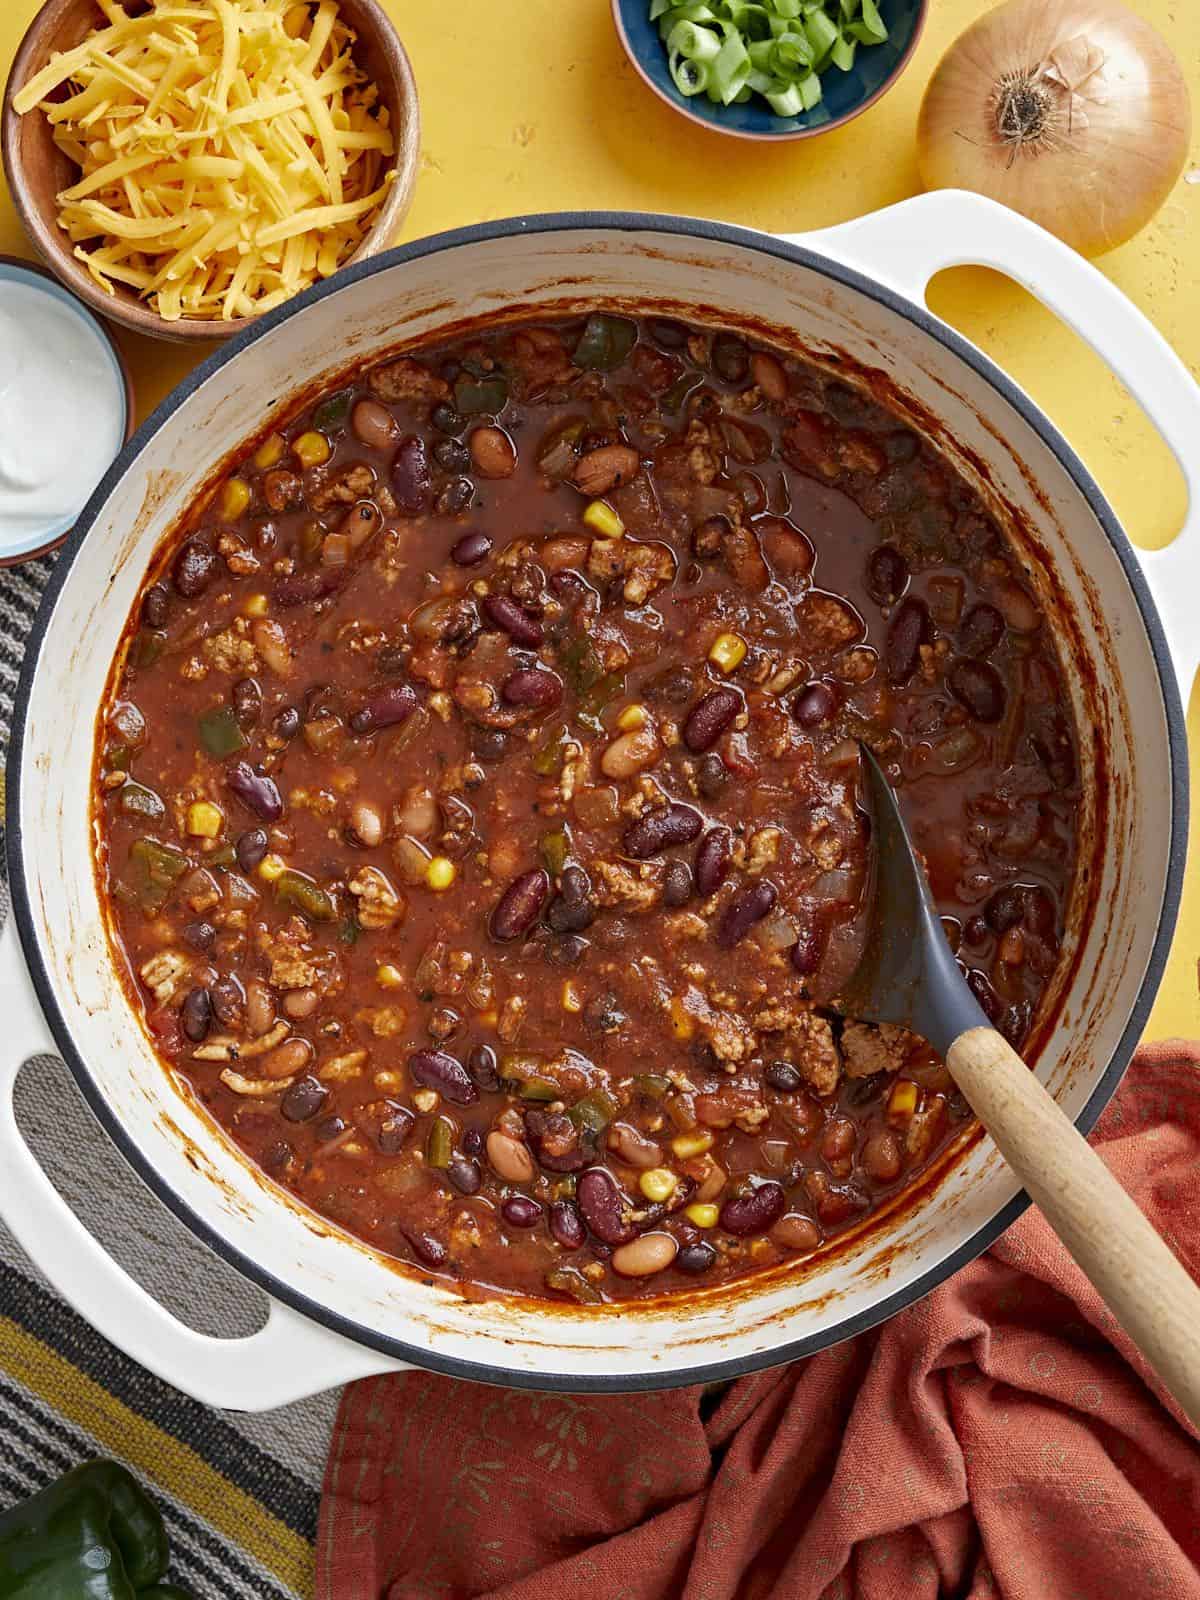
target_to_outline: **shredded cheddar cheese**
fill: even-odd
[[[149,11],[130,18],[118,0],[96,0],[107,22],[72,50],[56,54],[14,97],[20,115],[39,108],[52,125],[55,142],[79,168],[79,179],[58,194],[59,222],[94,279],[112,294],[116,283],[130,286],[169,322],[185,318],[231,320],[267,310],[339,268],[357,250],[391,183],[394,146],[386,106],[351,58],[355,35],[339,18],[338,0],[153,0]],[[66,85],[67,98],[48,98]]]

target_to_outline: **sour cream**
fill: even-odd
[[[67,532],[121,447],[128,418],[123,375],[112,348],[92,316],[57,285],[19,267],[0,262],[0,558],[35,553]]]

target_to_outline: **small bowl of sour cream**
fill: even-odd
[[[134,428],[134,409],[131,383],[122,356],[106,326],[40,266],[0,254],[0,568],[44,554],[62,542]]]

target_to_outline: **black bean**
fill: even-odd
[[[725,880],[729,872],[731,855],[732,839],[729,829],[723,826],[715,826],[707,831],[697,847],[694,872],[697,889],[701,896],[706,898],[714,893]]]
[[[679,322],[664,318],[650,318],[647,325],[648,330],[653,340],[664,348],[674,350],[681,349],[687,342],[688,330]]]
[[[228,787],[246,807],[267,822],[276,822],[282,817],[284,809],[283,801],[276,783],[268,775],[257,772],[247,761],[238,761],[225,770],[225,780]]]
[[[691,551],[700,560],[710,560],[719,557],[723,550],[725,540],[732,531],[729,519],[722,515],[715,515],[704,519],[694,526],[691,536]]]
[[[231,698],[236,719],[240,728],[245,732],[255,726],[261,717],[263,701],[261,687],[253,677],[237,681],[232,687]]]
[[[329,1089],[313,1076],[305,1076],[292,1083],[285,1092],[280,1103],[280,1111],[284,1118],[295,1123],[308,1121],[320,1111],[329,1095]]]
[[[717,687],[705,694],[692,708],[683,727],[683,740],[688,749],[694,753],[704,752],[714,745],[740,712],[742,705],[741,696],[730,687]]]
[[[901,686],[911,679],[919,664],[921,645],[929,643],[932,637],[932,626],[926,603],[919,598],[909,597],[900,605],[892,619],[887,635],[885,655],[889,680],[893,685]]]
[[[347,575],[347,567],[327,566],[314,571],[294,573],[281,579],[274,584],[272,594],[275,604],[281,608],[290,608],[300,605],[314,604],[333,595],[340,587]]]
[[[749,366],[749,352],[744,342],[735,336],[727,334],[718,334],[714,340],[712,350],[712,367],[722,379],[731,383],[740,383],[746,378]]]
[[[145,626],[152,629],[162,629],[167,623],[170,607],[169,593],[165,585],[160,582],[151,586],[144,595],[142,605],[142,617]]]
[[[528,932],[539,916],[550,889],[549,875],[543,869],[533,869],[517,877],[508,887],[493,911],[490,922],[490,930],[493,938],[500,942],[506,942],[517,938]]]
[[[465,1156],[456,1156],[451,1158],[446,1169],[447,1178],[457,1191],[465,1195],[472,1195],[478,1192],[482,1183],[482,1172],[478,1162]]]
[[[465,511],[472,502],[475,493],[473,481],[469,478],[458,476],[446,483],[439,492],[436,503],[436,509],[439,514],[445,516],[456,516]]]
[[[721,1208],[720,1225],[726,1231],[738,1237],[745,1237],[765,1233],[779,1218],[786,1208],[786,1195],[781,1185],[772,1180],[760,1185],[749,1194],[728,1199]]]
[[[795,1093],[803,1087],[804,1080],[796,1066],[786,1060],[773,1060],[764,1069],[764,1082],[771,1088],[781,1093],[790,1094]]]
[[[675,1267],[691,1275],[700,1275],[708,1271],[717,1260],[717,1251],[711,1244],[703,1241],[687,1245],[680,1249],[673,1263]]]
[[[464,431],[467,425],[467,419],[445,401],[434,406],[430,414],[430,421],[435,428],[448,435],[457,435]]]
[[[250,873],[258,866],[267,854],[269,841],[264,829],[251,829],[241,834],[235,842],[235,855],[239,866],[243,872]]]
[[[483,612],[493,627],[508,634],[515,643],[530,649],[536,649],[544,640],[544,631],[540,622],[528,616],[518,603],[509,596],[490,594],[484,598],[482,605]]]
[[[286,740],[291,740],[299,733],[302,722],[299,710],[291,705],[281,709],[272,720],[272,730],[279,737]]]
[[[737,892],[726,906],[716,932],[716,941],[720,947],[728,949],[736,946],[755,924],[768,914],[776,902],[777,892],[774,885],[767,880],[760,880],[754,884]]]
[[[645,690],[647,697],[653,700],[661,699],[676,704],[683,704],[691,698],[694,688],[694,676],[692,670],[684,664],[680,663],[668,668],[647,683]]]
[[[183,938],[190,947],[204,953],[211,948],[216,938],[216,928],[206,920],[197,920],[187,924],[183,930]]]
[[[591,886],[587,874],[579,865],[571,863],[565,867],[560,878],[560,890],[548,907],[546,917],[547,924],[555,933],[579,933],[591,926],[595,919],[596,907],[591,895]]]
[[[511,1226],[526,1229],[534,1227],[542,1216],[542,1207],[538,1202],[525,1195],[518,1194],[507,1197],[501,1205],[501,1213],[505,1221]]]
[[[432,479],[428,450],[424,440],[415,435],[408,435],[400,442],[393,460],[391,472],[392,489],[399,509],[410,515],[418,514],[427,508],[431,497]]]
[[[465,534],[455,542],[451,550],[451,558],[456,565],[467,567],[477,565],[490,555],[492,548],[492,539],[481,531],[474,531]]]
[[[382,1153],[388,1155],[397,1154],[407,1142],[415,1126],[416,1120],[415,1115],[410,1108],[389,1100],[386,1104],[386,1113],[381,1121],[377,1138],[378,1147]]]
[[[463,1153],[469,1156],[476,1157],[483,1152],[485,1145],[483,1132],[478,1127],[468,1127],[463,1132],[461,1142]]]
[[[217,557],[211,546],[199,539],[189,539],[180,549],[173,566],[173,584],[178,593],[185,598],[193,598],[201,594],[208,586],[214,575],[217,563]]]
[[[446,1246],[433,1235],[424,1231],[406,1231],[405,1235],[414,1252],[422,1262],[435,1268],[445,1264],[448,1254]]]
[[[589,942],[575,933],[563,933],[545,943],[543,952],[545,959],[556,967],[566,969],[577,967],[589,947]]]
[[[615,995],[609,992],[590,998],[585,1006],[583,1016],[585,1025],[592,1031],[602,1033],[617,1032],[628,1020]]]
[[[195,1043],[200,1043],[206,1038],[211,1025],[213,1013],[212,1002],[208,988],[202,986],[198,986],[191,989],[186,996],[181,1007],[180,1015],[182,1029],[188,1039]]]
[[[729,773],[722,757],[718,752],[711,752],[704,755],[697,765],[696,776],[697,785],[702,796],[707,799],[715,799],[720,796],[728,779]]]
[[[663,904],[670,907],[678,907],[687,903],[693,893],[693,874],[687,863],[680,860],[674,860],[667,864],[663,882]]]
[[[469,448],[460,439],[448,438],[437,441],[434,446],[433,455],[439,466],[448,471],[461,474],[468,469],[471,459]]]
[[[833,688],[823,681],[815,681],[808,684],[797,693],[792,702],[792,713],[797,723],[802,727],[810,729],[827,722],[838,709],[838,697]]]
[[[502,729],[479,725],[471,729],[470,735],[472,752],[479,761],[491,764],[502,761],[507,753],[509,741],[507,733]]]
[[[627,1242],[635,1236],[636,1230],[625,1215],[629,1207],[611,1174],[604,1168],[594,1166],[583,1173],[578,1180],[576,1197],[578,1206],[591,1232],[603,1243],[615,1247]]]
[[[404,723],[419,706],[419,698],[417,692],[409,683],[387,685],[378,691],[350,716],[349,725],[353,732],[360,735]]]
[[[959,632],[959,642],[962,652],[969,656],[984,657],[990,654],[1002,638],[1005,626],[1003,617],[997,608],[983,601],[972,607],[963,618]]]
[[[989,934],[988,925],[984,917],[976,915],[968,919],[963,930],[963,942],[976,947],[984,943]]]
[[[501,687],[501,697],[508,705],[546,709],[558,704],[562,697],[563,687],[561,679],[553,672],[536,669],[522,669],[511,673],[504,681]]]
[[[995,890],[985,907],[984,916],[987,925],[997,934],[1002,934],[1023,921],[1026,907],[1025,891],[1021,887],[1008,885]]]
[[[672,846],[687,843],[696,838],[703,824],[702,815],[692,807],[682,803],[672,802],[649,811],[637,819],[625,830],[622,843],[624,852],[636,860],[647,859]]]
[[[410,1054],[408,1061],[409,1074],[418,1085],[437,1091],[447,1100],[458,1105],[471,1105],[479,1099],[479,1092],[468,1071],[457,1059],[442,1051],[422,1050]]]
[[[497,1060],[495,1051],[487,1045],[481,1044],[473,1047],[467,1057],[466,1066],[472,1080],[479,1089],[488,1092],[496,1092],[500,1087],[500,1080],[497,1070]]]
[[[229,974],[218,977],[210,986],[210,996],[214,1012],[221,1023],[227,1027],[240,1026],[244,1009],[245,995],[241,984],[236,976]]]
[[[586,1228],[578,1207],[570,1199],[558,1199],[551,1205],[549,1215],[549,1225],[552,1236],[564,1249],[573,1250],[581,1248],[586,1241]]]
[[[900,598],[907,586],[909,575],[907,563],[898,549],[885,543],[872,551],[867,564],[866,587],[871,598],[881,605],[890,605]]]
[[[953,663],[947,675],[948,688],[976,721],[989,724],[1000,721],[1006,708],[1007,692],[1004,683],[996,669],[989,662],[968,657],[959,657]]]

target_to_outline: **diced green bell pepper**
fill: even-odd
[[[292,869],[287,869],[274,880],[275,895],[282,903],[292,906],[312,921],[332,921],[336,915],[336,908],[333,900],[328,893],[307,876]]]
[[[212,756],[222,759],[245,748],[248,742],[239,725],[234,711],[229,706],[217,706],[201,714],[197,720],[197,733],[202,746]]]

